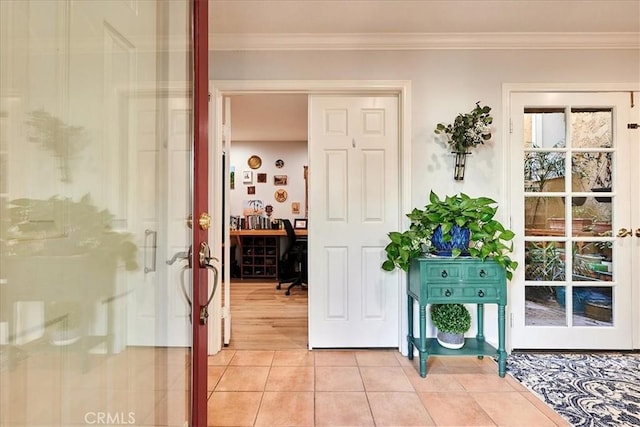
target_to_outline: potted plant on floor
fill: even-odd
[[[518,264],[507,255],[513,250],[511,242],[515,234],[494,218],[497,211],[496,201],[486,197],[473,198],[463,193],[442,199],[431,190],[428,204],[422,209],[416,208],[406,216],[411,220],[410,229],[403,232],[392,232],[388,234],[390,241],[385,248],[387,258],[382,265],[383,270],[391,271],[397,268],[408,271],[411,260],[428,253],[443,256],[456,257],[462,255],[479,258],[483,260],[489,257],[505,268],[507,278],[511,279]]]
[[[467,308],[462,304],[455,303],[453,304],[434,304],[430,306],[430,314],[432,322],[437,329],[437,340],[440,345],[446,348],[453,349],[461,349],[464,345],[464,334],[470,329],[471,323],[471,316]]]

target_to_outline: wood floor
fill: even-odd
[[[307,349],[308,338],[307,291],[295,286],[289,296],[285,296],[286,285],[280,290],[276,289],[277,282],[246,281],[232,281],[231,286],[231,338],[228,348],[238,350],[274,350]]]

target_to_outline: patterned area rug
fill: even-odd
[[[640,353],[514,353],[507,358],[507,372],[547,403],[573,426],[607,427],[616,426],[640,426]]]

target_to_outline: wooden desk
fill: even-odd
[[[286,230],[282,229],[261,229],[257,230],[230,230],[230,245],[239,247],[240,259],[241,278],[261,278],[274,279],[278,277],[278,264],[280,253],[280,240],[287,236]],[[296,232],[296,236],[300,237],[308,235],[307,230],[299,228]]]

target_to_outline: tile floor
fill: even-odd
[[[478,359],[474,357],[432,357],[428,359],[426,379],[419,377],[416,357],[412,362],[396,351],[388,350],[337,351],[321,350],[285,350],[281,351],[231,350],[227,349],[209,358],[208,379],[209,388],[208,411],[208,426],[527,426],[568,426],[569,424],[509,375],[498,377],[496,363],[490,358]]]

